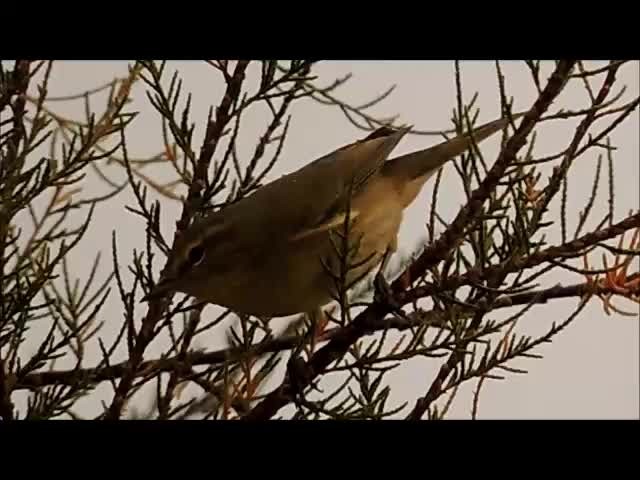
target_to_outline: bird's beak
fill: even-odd
[[[140,300],[142,303],[147,302],[158,299],[173,291],[173,287],[176,281],[172,278],[166,277],[162,277],[159,281],[151,290],[151,291]]]

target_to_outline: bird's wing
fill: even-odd
[[[332,215],[327,219],[316,225],[302,230],[295,234],[289,237],[289,241],[296,241],[305,238],[307,238],[312,235],[322,233],[340,226],[343,225],[347,217],[347,212],[339,212],[338,214]],[[356,219],[360,212],[357,210],[351,209],[349,213],[349,219],[351,220]]]
[[[385,127],[374,132],[364,139],[343,147],[315,160],[296,171],[282,177],[262,187],[246,198],[224,209],[221,213],[228,216],[244,238],[259,237],[266,245],[265,236],[271,236],[271,241],[280,241],[303,236],[308,232],[317,232],[334,226],[343,219],[349,191],[355,196],[371,176],[377,174],[393,149],[404,135],[408,129],[394,130]]]
[[[505,128],[509,121],[509,117],[504,117],[474,128],[471,132],[467,132],[434,146],[387,160],[386,155],[376,167],[375,173],[380,173],[391,178],[396,185],[402,199],[401,203],[408,204],[420,190],[429,177],[439,169],[443,164],[468,150],[474,143],[478,144],[495,133]],[[295,240],[332,229],[343,224],[346,217],[346,202],[341,201],[328,208],[324,207],[327,214],[320,222],[298,232],[290,239]],[[375,131],[361,142],[366,142],[378,138],[390,139],[399,138],[407,131],[396,131],[384,127]],[[350,213],[351,218],[357,217],[361,213],[354,209]],[[521,117],[525,113],[512,114],[513,119]]]

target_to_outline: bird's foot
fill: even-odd
[[[377,303],[383,304],[389,306],[392,310],[396,311],[401,309],[401,305],[396,299],[394,295],[390,285],[381,272],[379,272],[376,276],[374,280],[374,286],[375,290],[374,299]]]
[[[312,375],[308,364],[300,355],[292,355],[287,363],[287,373],[292,389],[297,395],[302,393],[305,387],[311,383],[312,379]]]

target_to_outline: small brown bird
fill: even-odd
[[[247,197],[197,221],[181,234],[158,283],[144,300],[180,291],[203,301],[229,308],[235,311],[265,317],[276,317],[314,311],[332,301],[337,285],[327,270],[340,274],[340,242],[338,234],[344,230],[347,214],[349,219],[348,247],[356,250],[349,263],[353,268],[347,272],[346,283],[350,284],[378,266],[387,253],[395,251],[404,209],[411,204],[426,182],[442,165],[506,126],[507,117],[476,128],[469,134],[460,135],[431,147],[388,160],[388,156],[409,129],[380,128],[365,138],[338,149],[262,187]]]

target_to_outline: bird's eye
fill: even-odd
[[[193,266],[197,265],[204,259],[205,253],[203,246],[199,244],[192,247],[189,251],[187,256],[189,263]]]

